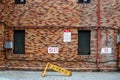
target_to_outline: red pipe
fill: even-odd
[[[98,0],[98,10],[97,14],[98,18],[98,30],[97,43],[97,51],[96,62],[98,70],[100,70],[100,60],[99,56],[100,50],[100,46],[101,36],[101,32],[100,28],[101,24],[100,19],[101,18],[100,13],[100,0]]]

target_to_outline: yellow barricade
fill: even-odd
[[[44,78],[47,68],[49,68],[55,71],[59,72],[68,76],[71,76],[72,75],[71,71],[69,71],[65,69],[58,66],[52,64],[48,62],[43,72],[42,71],[42,75]]]

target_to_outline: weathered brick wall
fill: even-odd
[[[46,65],[40,65],[40,63],[35,61],[45,61],[44,63],[49,61],[56,62],[56,61],[64,63],[65,64],[57,64],[63,66],[67,68],[73,67],[74,68],[78,68],[79,70],[79,66],[81,68],[87,68],[93,66],[94,66],[95,69],[95,64],[93,65],[89,66],[91,64],[87,62],[80,62],[81,60],[90,61],[90,60],[94,62],[95,63],[95,59],[96,50],[95,45],[96,47],[96,39],[94,39],[96,31],[93,30],[91,34],[92,34],[91,39],[91,55],[85,56],[78,56],[78,30],[76,29],[71,29],[72,33],[72,42],[68,43],[64,43],[63,40],[63,36],[64,28],[60,28],[48,29],[50,28],[44,29],[44,28],[42,29],[39,28],[35,29],[25,29],[25,55],[23,54],[24,55],[13,54],[7,53],[7,58],[13,61],[8,61],[8,66],[10,66],[10,67],[14,65],[14,67],[20,66],[23,67],[23,65],[26,66],[30,67],[32,66],[42,68],[44,67],[41,67]],[[57,54],[49,54],[48,51],[48,47],[52,47],[55,46],[59,48],[59,53]],[[13,30],[7,30],[8,34],[11,34],[8,36],[10,37],[5,39],[9,40],[13,41]],[[16,60],[25,60],[31,63],[25,64],[27,62],[23,61],[23,63],[17,63],[20,62]],[[76,62],[79,65],[75,65]],[[70,64],[68,64],[69,62]],[[87,65],[84,65],[85,64]]]
[[[14,0],[8,1],[10,0],[4,0],[2,6],[6,6],[5,7],[1,7],[3,12],[3,19],[8,25],[13,26],[46,26],[52,25],[56,26],[60,25],[58,26],[83,26],[96,26],[97,24],[97,6],[97,0],[91,1],[91,3],[86,6],[87,5],[79,4],[78,5],[77,0],[39,0],[38,2],[36,1],[31,0],[27,0],[27,3],[24,5],[14,5]]]
[[[103,26],[109,27],[116,28],[120,27],[120,0],[108,0],[110,1],[105,0],[101,0],[101,20],[102,26]]]
[[[77,0],[41,0],[35,1],[31,0],[27,0],[27,3],[24,5],[14,5],[14,0],[3,0],[3,4],[0,5],[1,11],[0,9],[0,14],[1,20],[7,24],[7,25],[12,26],[21,27],[19,26],[26,27],[39,27],[37,28],[28,28],[30,29],[25,28],[26,37],[25,38],[26,42],[25,45],[25,55],[15,54],[6,53],[9,60],[7,61],[7,65],[9,69],[41,69],[45,66],[46,62],[40,62],[43,61],[55,61],[52,63],[71,69],[82,70],[82,69],[86,70],[87,69],[92,70],[96,69],[96,65],[95,60],[96,62],[97,44],[97,30],[92,29],[97,27],[97,0],[91,0],[91,3],[86,5],[80,4],[77,3]],[[114,28],[118,28],[120,24],[120,1],[118,0],[101,0],[101,26]],[[116,46],[117,42],[116,41],[117,31],[109,29],[108,33],[108,47],[112,47],[112,54],[106,55],[100,55],[100,61],[103,63],[100,63],[101,68],[105,70],[108,69],[113,69],[115,70],[117,65],[116,64],[117,55]],[[81,28],[76,28],[77,27],[81,27],[85,28],[86,26],[90,31],[91,29],[91,55],[85,56],[79,56],[78,53],[78,30],[83,29]],[[70,27],[75,27],[70,29],[72,30],[72,42],[68,44],[63,42],[63,30],[64,30],[66,26],[68,29],[70,25]],[[50,46],[55,46],[59,47],[59,54],[48,54],[46,49]],[[6,29],[6,41],[13,41],[13,30],[15,29]],[[101,30],[101,48],[106,46],[105,44],[106,40],[106,34],[105,30]],[[80,60],[87,60],[90,62],[83,62]],[[55,62],[56,61],[66,61],[64,62]],[[88,28],[92,26],[95,26],[92,28]],[[61,28],[58,27],[63,26],[65,26]],[[49,28],[51,26],[54,28]],[[43,28],[38,28],[41,27]]]
[[[72,34],[72,41],[69,43],[64,43],[63,40],[63,36],[64,28],[35,28],[31,29],[25,29],[25,54],[12,54],[11,51],[7,53],[6,52],[8,60],[7,65],[9,69],[34,69],[32,70],[40,69],[38,70],[43,69],[47,62],[51,62],[60,66],[73,70],[96,70],[96,62],[97,44],[97,38],[96,40],[97,35],[97,31],[95,30],[91,30],[91,54],[89,55],[78,55],[78,30],[81,30],[81,28],[77,29],[75,28],[71,28]],[[105,70],[112,69],[110,70],[115,70],[117,66],[116,62],[117,58],[116,44],[116,37],[114,38],[115,39],[111,38],[111,35],[117,36],[117,32],[112,30],[109,30],[108,39],[108,45],[106,45],[106,34],[105,30],[102,30],[102,32],[101,37],[102,35],[101,42],[101,48],[104,47],[112,47],[112,54],[100,55],[100,65],[101,69]],[[13,38],[13,30],[17,30],[15,29],[7,29],[6,31],[8,35],[6,38],[6,40],[11,41],[14,43]],[[57,54],[49,54],[48,51],[48,47],[52,47],[53,46],[54,46],[59,48],[59,53]],[[21,30],[23,30],[22,28]],[[89,30],[88,28],[87,30]]]
[[[0,5],[1,11],[0,9],[0,14],[2,21],[5,21],[8,25],[15,26],[44,26],[48,25],[63,26],[76,26],[81,27],[88,26],[97,26],[97,0],[91,0],[91,3],[86,5],[80,4],[77,3],[77,0],[41,0],[37,1],[27,0],[27,3],[24,5],[14,5],[14,0],[3,0],[3,4]],[[105,0],[101,0],[101,26],[112,27],[119,27],[120,23],[120,5],[120,1],[118,0],[108,0],[110,1]]]
[[[118,70],[120,70],[120,42],[118,45],[117,43],[117,48],[118,54],[117,58],[118,60],[117,61],[117,66],[118,64],[117,68],[118,66]]]
[[[4,51],[4,46],[3,48],[4,42],[4,25],[2,24],[0,24],[0,70],[5,68],[5,58],[4,54],[5,56]]]

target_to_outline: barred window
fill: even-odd
[[[90,0],[78,0],[78,3],[90,3]]]
[[[90,53],[90,35],[91,31],[89,30],[79,30],[78,33],[78,55],[89,55]]]
[[[26,0],[15,0],[15,4],[25,4],[26,2]]]
[[[14,54],[24,54],[25,52],[25,30],[14,30]]]

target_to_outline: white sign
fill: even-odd
[[[58,51],[58,47],[48,47],[48,53],[60,53]]]
[[[64,30],[64,35],[63,39],[64,37],[63,41],[66,42],[71,42],[71,31],[69,30]]]
[[[112,52],[112,48],[106,47],[101,49],[101,54],[111,54]]]

